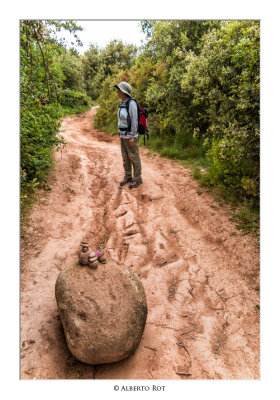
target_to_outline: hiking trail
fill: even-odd
[[[119,138],[94,130],[92,121],[96,111],[94,107],[84,114],[64,118],[61,131],[67,143],[62,152],[55,152],[56,163],[49,179],[50,190],[40,190],[28,221],[21,245],[21,379],[255,379],[259,379],[259,308],[259,249],[255,239],[236,230],[235,223],[229,220],[230,209],[221,205],[192,178],[191,171],[171,160],[150,154],[147,148],[140,148],[143,184],[132,190],[118,183],[124,178]],[[146,292],[148,307],[147,323],[140,344],[134,356],[116,363],[92,366],[81,363],[73,357],[67,348],[55,300],[54,289],[57,276],[64,267],[76,260],[80,242],[87,235],[91,249],[105,248],[108,257],[130,266],[140,277]]]

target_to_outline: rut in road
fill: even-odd
[[[259,311],[256,307],[259,303],[259,251],[254,239],[239,232],[231,236],[236,230],[228,209],[219,205],[209,193],[199,194],[201,189],[190,175],[191,171],[174,162],[155,155],[149,157],[147,149],[140,148],[144,183],[131,191],[128,186],[120,187],[119,182],[123,176],[119,139],[94,130],[91,124],[95,109],[86,114],[64,119],[62,128],[67,144],[62,153],[56,153],[57,164],[50,178],[51,191],[41,191],[40,198],[30,215],[28,228],[22,240],[21,337],[22,346],[21,376],[25,379],[65,379],[74,378],[93,379],[234,379],[259,379]],[[142,340],[135,354],[128,359],[114,364],[91,366],[79,362],[72,357],[66,345],[54,296],[54,285],[60,269],[76,260],[80,242],[87,235],[92,249],[105,249],[109,258],[115,259],[139,274],[145,289],[148,303],[148,317]]]

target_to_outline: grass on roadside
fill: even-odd
[[[61,106],[61,110],[62,114],[63,117],[69,115],[80,114],[86,112],[91,109],[92,105],[82,105],[73,107],[67,106],[63,105],[65,106]]]
[[[255,235],[259,235],[260,225],[259,204],[257,200],[252,199],[240,198],[238,194],[228,189],[221,183],[214,180],[211,171],[209,164],[205,155],[206,149],[198,139],[194,138],[175,138],[175,143],[173,137],[165,137],[163,140],[159,135],[153,137],[152,134],[147,142],[147,138],[145,147],[149,148],[149,154],[155,151],[161,156],[174,160],[187,168],[193,169],[191,175],[200,183],[201,187],[207,188],[207,191],[212,193],[215,198],[221,205],[226,204],[230,204],[232,211],[232,217],[229,218],[236,222],[236,229],[241,231],[245,234],[249,233]],[[139,145],[144,147],[144,139],[140,135]]]

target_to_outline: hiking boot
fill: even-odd
[[[132,178],[128,178],[124,179],[124,180],[120,182],[120,186],[123,186],[132,181]]]
[[[140,181],[135,181],[133,182],[129,185],[129,187],[130,189],[135,188],[136,188],[143,183]]]

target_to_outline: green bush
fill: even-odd
[[[94,124],[96,128],[107,131],[109,133],[116,135],[118,134],[118,121],[117,114],[120,100],[119,99],[116,90],[113,85],[119,83],[123,78],[122,73],[117,74],[108,76],[103,83],[102,90],[101,94],[98,99],[99,108],[95,117]]]
[[[258,198],[259,194],[259,78],[259,23],[252,21],[227,21],[221,23],[219,29],[213,29],[204,36],[201,42],[201,51],[197,56],[192,52],[186,55],[186,71],[182,78],[182,88],[189,92],[191,87],[193,95],[192,104],[197,107],[194,123],[196,136],[205,138],[205,144],[209,149],[207,156],[210,165],[209,172],[212,181],[217,183],[226,190],[234,191],[237,197]]]
[[[60,91],[59,96],[59,101],[62,106],[67,106],[74,107],[82,105],[85,106],[89,106],[93,103],[91,99],[86,93],[82,92],[78,92],[74,90],[69,89],[65,89]]]
[[[71,89],[77,92],[85,92],[86,88],[84,77],[84,66],[82,60],[82,58],[75,53],[71,51],[65,52],[61,54],[58,58],[58,62],[60,66],[61,70],[63,74],[63,89]]]
[[[23,189],[28,186],[30,182],[41,182],[45,179],[48,172],[53,163],[51,155],[53,148],[63,142],[56,135],[60,127],[59,119],[60,115],[56,108],[51,105],[46,105],[46,106],[39,108],[34,107],[27,110],[22,109],[21,116],[21,169]]]

